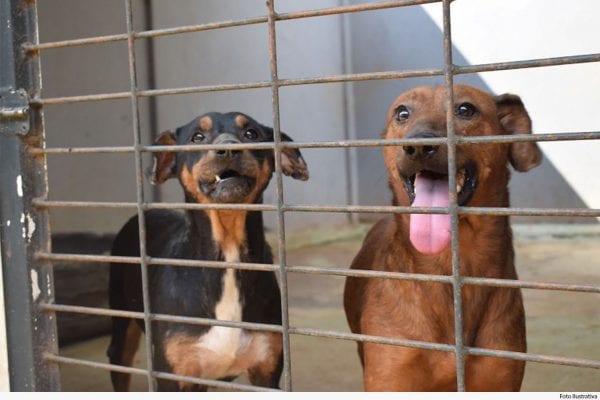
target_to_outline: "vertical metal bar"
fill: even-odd
[[[43,148],[45,144],[42,108],[28,110],[29,132],[21,131],[19,126],[3,129],[0,138],[0,220],[4,290],[6,313],[9,370],[11,391],[52,391],[60,389],[58,364],[45,360],[45,354],[58,352],[55,315],[44,311],[39,305],[53,302],[54,291],[52,270],[48,263],[36,260],[34,254],[39,251],[50,251],[50,236],[47,210],[39,212],[32,204],[34,198],[47,198],[47,168],[45,156],[32,156],[27,150],[31,148]],[[29,98],[40,96],[41,82],[39,57],[37,53],[26,54],[22,47],[26,42],[38,43],[36,2],[32,1],[0,0],[0,92],[24,88]]]
[[[348,204],[355,205],[359,203],[358,155],[358,148],[354,147],[350,147],[345,151],[346,159],[347,198]],[[355,112],[354,82],[344,82],[344,91],[344,140],[357,140]],[[350,23],[351,14],[340,15],[341,29],[343,75],[352,73],[352,37]],[[347,213],[348,219],[350,223],[356,223],[359,219],[359,215],[355,213]],[[350,5],[350,0],[343,0],[342,3],[345,7]]]
[[[268,18],[269,46],[269,51],[271,74],[272,102],[273,121],[276,182],[277,211],[278,233],[278,245],[279,269],[281,293],[281,303],[283,335],[283,350],[284,366],[283,370],[284,378],[284,391],[292,391],[291,374],[290,349],[288,303],[287,273],[286,268],[285,231],[285,226],[283,206],[283,187],[281,161],[281,141],[280,122],[279,89],[277,65],[276,34],[274,0],[267,0]]]
[[[464,378],[465,354],[463,339],[462,287],[462,282],[460,272],[459,239],[458,234],[458,212],[456,182],[456,137],[454,129],[454,120],[453,66],[451,31],[451,16],[450,12],[451,0],[443,0],[443,29],[445,62],[444,71],[446,91],[446,114],[448,149],[448,171],[449,193],[449,212],[451,219],[451,241],[452,263],[454,317],[455,331],[455,351],[457,382],[457,391],[465,391],[465,386]]]
[[[146,248],[146,232],[145,219],[143,207],[144,198],[143,181],[144,177],[143,172],[141,148],[141,138],[139,118],[139,107],[137,93],[137,79],[135,49],[135,33],[133,29],[133,23],[132,0],[125,0],[126,17],[128,38],[128,47],[129,69],[132,115],[132,120],[135,152],[136,184],[137,214],[138,215],[142,286],[143,304],[146,348],[147,352],[148,387],[150,391],[156,391],[156,380],[153,375],[154,370],[153,365],[152,326],[150,315],[150,301],[148,275],[148,268]]]
[[[155,39],[150,37],[145,40],[146,53],[148,62],[146,68],[147,79],[146,80],[148,87],[151,90],[156,88],[156,55],[154,43]],[[158,129],[158,116],[157,99],[155,96],[147,97],[148,105],[148,125],[149,133],[148,137],[152,143],[157,139],[159,134]],[[144,30],[149,31],[153,29],[154,17],[153,4],[151,0],[144,0],[143,4],[144,10]],[[151,185],[151,197],[153,202],[161,202],[162,192],[158,185]]]

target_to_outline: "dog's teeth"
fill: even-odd
[[[217,182],[217,183],[221,181],[221,179],[219,175],[216,175],[215,178],[215,182]]]
[[[456,187],[456,192],[459,193],[461,192],[462,188],[462,184],[457,184]]]

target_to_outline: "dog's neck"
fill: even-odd
[[[507,278],[515,271],[493,270],[480,267],[484,265],[495,265],[502,269],[513,256],[512,235],[508,216],[473,215],[459,217],[459,243],[461,274],[467,276],[484,276],[498,278]],[[437,255],[424,256],[411,246],[409,236],[409,216],[398,214],[395,218],[395,239],[389,246],[400,246],[410,249],[406,251],[394,251],[389,254],[403,254],[404,260],[390,260],[386,263],[388,268],[397,272],[403,272],[448,275],[452,275],[452,255],[449,247]]]
[[[208,209],[206,210],[188,210],[187,212],[194,229],[200,232],[205,232],[205,235],[198,235],[206,240],[208,236],[212,238],[216,251],[221,253],[225,261],[230,262],[240,262],[248,252],[248,249],[255,251],[263,248],[265,242],[262,213],[258,211],[232,210],[224,210]],[[186,202],[195,203],[194,200],[186,196]],[[262,197],[261,197],[254,203],[262,203]]]

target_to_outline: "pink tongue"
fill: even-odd
[[[450,216],[447,214],[411,214],[410,219],[410,240],[413,245],[419,252],[427,254],[433,254],[441,252],[450,243]],[[431,179],[418,175],[415,180],[415,199],[412,206],[417,207],[448,207],[449,203],[448,187],[448,183],[447,179],[439,180],[435,179]]]

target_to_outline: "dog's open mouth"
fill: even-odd
[[[237,171],[232,169],[227,169],[215,175],[213,180],[210,182],[201,182],[200,186],[205,195],[217,202],[226,203],[230,203],[241,202],[249,195],[253,188],[256,180]]]
[[[446,214],[410,214],[410,240],[414,247],[422,253],[429,254],[439,253],[447,247],[450,241],[450,216]],[[404,184],[413,207],[449,207],[449,196],[448,175],[426,170],[422,170],[411,176],[404,179]],[[458,170],[456,179],[457,201],[460,206],[467,205],[475,190],[477,182],[476,168],[474,164],[470,164]]]

